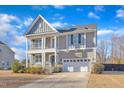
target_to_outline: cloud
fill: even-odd
[[[116,16],[118,18],[124,19],[124,10],[122,9],[120,9],[115,12],[117,13]]]
[[[13,21],[20,21],[16,16],[5,14],[0,14],[0,23],[9,23]]]
[[[24,30],[20,30],[18,29],[22,28],[22,24],[25,22],[21,22],[19,18],[15,16],[7,14],[0,14],[0,41],[4,42],[5,43],[11,48],[15,50],[14,52],[16,53],[16,56],[19,60],[21,57],[21,59],[25,56],[19,55],[22,53],[18,53],[18,51],[20,52],[23,50],[21,49],[20,51],[20,48],[18,50],[17,47],[24,47],[25,46],[24,42],[25,44],[25,38],[22,34],[22,32],[19,32]],[[23,51],[24,53],[24,50]]]
[[[94,13],[93,12],[89,12],[88,15],[89,18],[100,19],[100,17]]]
[[[81,12],[84,10],[81,8],[77,8],[76,11]]]
[[[58,13],[57,13],[53,15],[55,16],[52,17],[53,20],[62,20],[66,17]]]
[[[24,21],[24,25],[27,26],[28,26],[32,23],[33,19],[34,18],[30,17],[28,18]]]
[[[64,23],[57,21],[58,22],[54,22],[50,24],[54,27],[63,27],[68,26],[68,23],[64,22],[66,23]]]
[[[124,35],[124,28],[121,28],[113,30],[111,29],[102,29],[97,32],[97,35],[101,36],[102,35],[114,34],[119,35]]]
[[[105,11],[104,6],[100,5],[98,5],[94,7],[95,11],[104,11],[104,9]]]
[[[52,6],[56,9],[64,9],[66,7],[63,5],[54,5]]]
[[[23,60],[25,58],[26,54],[25,50],[26,51],[25,49],[12,47],[11,49],[15,52],[15,58],[19,60]]]
[[[115,32],[113,30],[107,29],[105,30],[99,30],[97,33],[97,35],[101,36],[102,35],[113,34]]]
[[[48,7],[48,5],[34,5],[33,4],[32,9],[37,10],[41,10],[49,8]]]

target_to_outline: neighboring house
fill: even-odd
[[[97,31],[96,26],[95,24],[80,26],[74,26],[61,29],[57,29],[53,27],[40,15],[34,20],[34,21],[26,33],[26,45],[27,49],[26,56],[26,66],[29,67],[35,66],[50,67],[54,67],[58,64],[63,64],[63,71],[71,71],[69,72],[78,71],[91,71],[91,68],[92,64],[96,62],[96,35]]]
[[[0,69],[10,69],[11,67],[11,65],[14,60],[14,53],[7,45],[0,41]]]

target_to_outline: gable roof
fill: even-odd
[[[86,30],[91,29],[96,29],[96,24],[90,24],[88,25],[79,25],[70,27],[62,28],[58,28],[57,31],[61,33],[67,32],[71,32],[77,30],[88,29]]]
[[[12,49],[7,46],[8,45],[0,41],[0,45],[4,45],[5,46],[11,51],[14,53],[15,53]]]
[[[6,45],[6,44],[0,41],[1,46],[2,45]]]
[[[43,16],[39,15],[37,17],[32,23],[28,30],[26,31],[25,35],[27,35],[31,30],[37,21],[41,18],[50,28],[56,32],[58,31],[46,20]]]

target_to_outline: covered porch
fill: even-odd
[[[26,67],[29,67],[38,66],[46,68],[49,67],[55,67],[57,62],[57,56],[56,52],[46,52],[42,53],[34,53],[28,54],[28,62],[26,63]]]

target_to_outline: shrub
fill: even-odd
[[[104,65],[100,63],[97,63],[93,65],[91,73],[96,74],[101,74],[104,69]]]
[[[48,75],[52,74],[52,71],[50,67],[49,69],[43,68],[42,70],[42,74]]]
[[[23,69],[18,70],[18,73],[26,73],[26,68],[21,68]]]
[[[14,73],[18,73],[18,72],[21,68],[21,64],[17,61],[14,61],[12,65],[12,69]]]
[[[27,73],[37,74],[41,74],[42,72],[42,67],[30,67],[32,68],[27,68],[26,72],[27,70]]]
[[[61,72],[61,67],[54,67],[54,72],[56,73]]]

